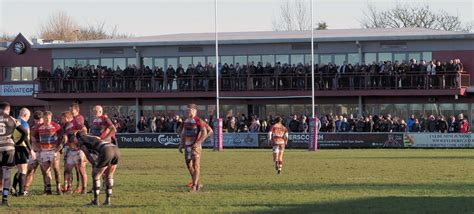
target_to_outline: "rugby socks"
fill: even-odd
[[[2,204],[4,204],[8,205],[8,196],[10,192],[11,180],[11,168],[9,167],[3,167],[3,175],[4,185],[2,199]]]
[[[18,191],[17,184],[18,186],[19,180],[19,174],[21,173],[17,172],[16,172],[13,178],[12,190],[13,189]]]
[[[104,205],[110,205],[110,198],[112,194],[113,184],[114,186],[114,180],[112,179],[108,179],[106,183],[106,199],[104,203]]]
[[[18,178],[19,184],[19,192],[18,190],[19,196],[23,196],[24,195],[26,180],[26,174],[23,173],[19,173],[19,180]]]
[[[101,184],[100,179],[98,180],[94,180],[93,185],[93,192],[94,196],[93,203],[97,204],[98,202],[98,195],[100,194],[100,190]]]
[[[46,184],[45,187],[45,193],[50,195],[51,193],[52,195],[51,184]]]

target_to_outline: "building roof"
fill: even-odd
[[[386,28],[382,29],[375,28],[373,29],[344,29],[318,30],[314,31],[315,42],[332,42],[355,41],[382,41],[405,40],[447,39],[474,39],[474,34],[461,32],[436,30],[420,28]],[[34,48],[77,48],[100,47],[143,46],[189,45],[209,45],[215,43],[215,33],[188,33],[186,34],[175,34],[117,39],[94,40],[84,41],[69,42],[58,44],[43,44],[34,45]],[[311,31],[255,31],[253,32],[222,32],[218,34],[220,44],[247,44],[305,42],[310,41],[311,35]]]

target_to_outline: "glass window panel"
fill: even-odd
[[[127,59],[123,58],[115,58],[113,59],[114,63],[114,64],[112,68],[114,69],[118,69],[116,68],[119,67],[122,69],[126,68],[126,64],[127,65],[125,61]]]
[[[126,65],[137,65],[137,62],[135,57],[131,58],[127,58],[127,62]]]
[[[406,56],[406,54],[404,53],[395,53],[394,56],[394,61],[398,61],[400,63],[405,62],[407,61]]]
[[[144,118],[147,119],[151,117],[152,115],[153,117],[153,106],[141,106],[141,115],[146,117]]]
[[[334,106],[331,104],[322,104],[320,105],[321,111],[320,113],[323,115],[330,114],[328,115],[333,114],[334,114]]]
[[[153,67],[153,58],[149,57],[144,57],[143,60],[143,66],[145,67],[147,66],[152,69]]]
[[[26,81],[32,81],[32,67],[22,67],[22,71],[21,74],[22,72],[21,76],[22,74],[21,80]]]
[[[410,115],[413,114],[416,116],[414,117],[418,117],[423,114],[423,104],[409,104],[409,113]]]
[[[154,66],[165,69],[165,59],[163,58],[155,58],[154,61]]]
[[[246,65],[247,63],[247,56],[235,56],[235,63],[239,63],[242,67],[242,65]]]
[[[291,108],[291,112],[292,114],[303,115],[305,114],[305,106],[303,105],[292,105]]]
[[[215,118],[216,114],[216,105],[208,105],[207,107],[207,111],[208,115],[213,115]]]
[[[4,68],[4,80],[7,81],[11,81],[11,73],[12,75],[11,71],[11,68],[6,68],[8,67]]]
[[[36,79],[37,77],[37,67],[33,67],[33,79]]]
[[[20,81],[21,79],[21,67],[13,67],[11,68],[10,81]]]
[[[276,55],[276,63],[280,62],[281,65],[286,64],[284,63],[288,64],[289,62],[289,55]]]
[[[299,55],[300,54],[296,55],[291,55],[291,64],[298,65],[300,63],[304,63],[304,55]]]
[[[248,60],[251,64],[251,62],[255,62],[254,63],[256,66],[260,61],[261,63],[261,56],[259,55],[253,55],[248,57]]]
[[[176,58],[167,58],[167,63],[166,68],[170,67],[168,66],[170,65],[174,66],[172,67],[175,68],[177,67],[177,63],[178,59]]]
[[[364,110],[363,112],[364,116],[375,115],[375,114],[379,114],[379,110],[380,108],[379,104],[365,104],[364,106]]]
[[[445,103],[443,104],[439,104],[439,108],[440,114],[445,115],[443,116],[448,117],[455,114],[454,109],[454,105],[451,103]]]
[[[409,53],[408,56],[409,61],[411,59],[415,59],[416,61],[420,61],[420,53]]]
[[[375,53],[365,53],[364,55],[364,59],[366,64],[372,64],[372,63],[377,61],[377,54]]]
[[[306,54],[305,57],[305,63],[311,64],[309,63],[312,61],[311,58],[311,54]],[[314,54],[315,60],[314,60],[317,65],[319,62],[319,58],[318,54]]]
[[[266,111],[267,115],[273,115],[273,116],[277,115],[276,108],[276,106],[274,105],[266,105]]]
[[[432,52],[423,52],[422,55],[423,58],[421,59],[428,61],[432,61]]]
[[[64,59],[54,59],[53,62],[53,69],[55,69],[59,66],[62,68],[64,68]]]
[[[425,115],[429,116],[430,115],[438,115],[438,112],[437,107],[435,103],[427,103],[429,104],[424,104],[424,111]]]
[[[275,63],[275,56],[273,55],[263,55],[262,57],[262,61],[265,66],[268,62],[269,63],[273,66]]]
[[[192,57],[180,57],[179,59],[179,63],[185,68],[190,64],[192,64]]]
[[[394,105],[392,104],[380,104],[380,114],[384,115],[391,114],[392,114],[392,113],[394,110]]]
[[[290,112],[290,105],[284,104],[279,104],[281,105],[276,105],[276,110],[277,114],[282,115],[288,115]]]
[[[75,62],[79,65],[80,65],[84,66],[87,65],[87,59],[77,59],[77,62]]]
[[[207,59],[207,64],[212,63],[210,64],[214,64],[212,65],[216,64],[216,60],[215,56],[208,56]]]
[[[408,109],[407,104],[395,104],[394,106],[394,110],[392,114],[392,116],[396,116],[400,118],[406,118],[408,115]]]
[[[226,63],[229,65],[232,64],[234,64],[234,61],[233,56],[222,56],[220,57],[222,65]]]
[[[378,53],[378,61],[392,61],[392,53]]]
[[[95,66],[99,65],[99,60],[97,59],[90,59],[88,63],[90,65],[94,65]]]
[[[101,61],[101,66],[106,66],[110,68],[113,67],[113,59],[111,58],[102,58]]]
[[[469,104],[465,103],[458,103],[454,104],[455,115],[456,114],[464,113],[462,114],[467,115],[468,115]]]
[[[205,64],[206,58],[204,57],[200,57],[200,56],[198,57],[193,57],[193,63],[194,65],[198,65],[199,61],[203,66]]]
[[[321,63],[324,64],[332,63],[332,55],[321,55]]]
[[[63,66],[67,66],[72,67],[76,64],[75,59],[65,59],[65,65]]]
[[[334,55],[334,63],[337,65],[343,65],[344,61],[346,61],[346,55]]]
[[[349,53],[348,56],[348,60],[347,60],[349,64],[356,65],[354,64],[359,63],[359,54],[357,53]]]

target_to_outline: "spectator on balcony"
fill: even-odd
[[[149,66],[146,66],[143,71],[143,75],[142,84],[146,92],[150,92],[152,88],[152,82],[153,72]]]
[[[123,84],[124,86],[123,79],[123,70],[118,66],[117,65],[115,72],[113,74],[113,86],[115,90],[116,91],[120,92],[123,91]]]
[[[187,90],[195,89],[196,87],[196,75],[195,68],[194,64],[189,64],[186,70],[185,75],[184,83],[186,87],[184,88]],[[190,84],[194,84],[193,86]]]
[[[138,131],[142,133],[146,131],[147,131],[148,126],[144,116],[142,116],[141,115],[140,120],[137,125]]]
[[[270,77],[271,77],[274,71],[273,68],[269,62],[268,61],[263,69],[263,73],[264,77],[263,76],[262,84],[263,88],[271,88],[271,81]]]
[[[63,84],[64,70],[58,65],[54,71],[53,73],[54,81],[54,91],[58,92],[62,90],[63,86]]]
[[[184,90],[185,88],[185,83],[184,79],[186,74],[184,68],[183,69],[182,64],[178,64],[178,68],[177,66],[176,70],[177,86],[178,90]]]
[[[446,133],[448,130],[448,125],[447,121],[446,121],[444,116],[440,115],[438,117],[437,125],[438,131],[442,133]]]
[[[164,81],[164,75],[163,68],[161,67],[155,66],[153,71],[154,83],[154,91],[156,92],[163,91]]]
[[[222,85],[221,84],[222,89],[227,90],[230,88],[230,72],[229,65],[226,63],[225,62],[221,70],[221,75],[220,77]]]
[[[413,114],[406,120],[408,121],[407,124],[408,131],[411,132],[413,131],[413,129],[415,122],[416,119],[414,114]]]
[[[204,90],[205,91],[207,92],[209,90],[210,86],[210,80],[212,73],[215,73],[215,66],[212,65],[212,63],[208,63],[204,69],[203,71],[202,78],[202,86]]]
[[[175,79],[176,72],[172,65],[170,64],[167,69],[166,71],[165,80],[166,84],[165,89],[165,91],[172,91],[173,87],[173,83]]]
[[[459,114],[458,117],[458,121],[457,123],[459,127],[459,133],[468,133],[469,131],[469,124],[467,118],[467,117],[462,114]]]
[[[229,76],[228,74],[229,82],[230,85],[229,86],[230,90],[235,90],[236,88],[236,79],[238,75],[236,70],[233,64],[230,64],[229,69]]]
[[[157,118],[158,117],[154,116],[150,119],[149,124],[151,134],[152,133],[156,133],[157,131],[157,126],[156,124]]]
[[[252,121],[249,127],[249,132],[250,132],[254,133],[259,132],[260,128],[260,126],[261,126],[259,121],[257,117],[255,116],[253,116],[252,119]]]
[[[299,122],[298,117],[295,113],[295,115],[293,115],[293,119],[290,122],[288,128],[289,126],[289,131],[292,132],[297,132],[299,131],[300,121]]]
[[[451,116],[447,122],[448,124],[448,133],[455,133],[459,131],[458,129],[456,117],[453,115],[451,115]]]
[[[436,65],[434,60],[433,60],[429,62],[427,66],[427,83],[426,87],[429,88],[437,87],[437,83],[436,74],[437,74],[436,69]]]
[[[365,117],[364,122],[364,132],[372,132],[373,130],[373,123],[372,116],[367,116],[369,117]]]
[[[428,120],[427,123],[426,127],[426,131],[431,132],[438,132],[437,122],[435,117],[434,115],[430,115]]]
[[[401,119],[398,127],[398,132],[406,132],[408,131],[408,127],[405,121],[406,120]]]

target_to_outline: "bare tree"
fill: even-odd
[[[370,3],[367,9],[364,13],[364,18],[361,22],[362,27],[367,28],[393,28],[416,27],[441,30],[456,31],[465,31],[469,32],[472,28],[473,24],[471,23],[463,24],[458,15],[452,15],[445,11],[432,11],[429,5],[417,6],[413,6],[399,2],[398,1],[395,7],[384,10],[380,10]]]
[[[306,0],[286,0],[285,3],[280,6],[280,13],[278,17],[273,19],[272,26],[273,24],[273,30],[278,31],[296,31],[309,30],[311,29],[311,25],[310,2]],[[321,23],[318,23],[318,30],[327,29],[327,25],[325,21]]]
[[[90,24],[86,26],[82,26],[77,23],[74,19],[65,12],[58,12],[53,14],[52,14],[46,22],[42,24],[39,33],[39,37],[44,39],[59,40],[67,41],[86,40],[112,39],[115,38],[127,38],[133,36],[126,34],[119,34],[116,25],[111,31],[107,31],[107,26],[105,22],[100,22],[96,24]]]
[[[15,38],[15,36],[13,35],[8,34],[4,32],[3,31],[0,35],[0,42],[12,42]]]

